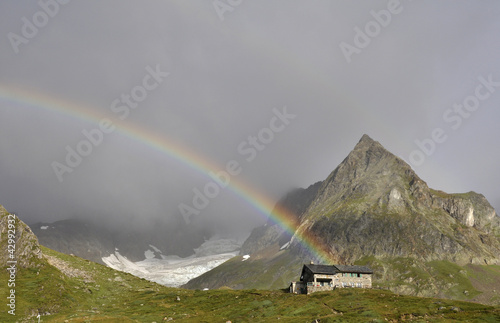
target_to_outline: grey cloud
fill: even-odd
[[[86,111],[97,112],[121,124],[110,108],[111,102],[140,83],[148,66],[159,65],[171,75],[132,111],[125,121],[152,132],[158,137],[176,142],[218,165],[214,171],[221,170],[229,159],[241,162],[242,172],[236,179],[275,200],[294,186],[307,186],[326,177],[349,152],[363,133],[367,133],[394,153],[408,160],[411,152],[418,148],[414,141],[429,138],[434,128],[443,128],[449,138],[415,170],[430,186],[452,192],[472,189],[484,194],[499,209],[500,201],[496,185],[500,180],[497,170],[500,148],[497,143],[500,91],[495,92],[455,131],[443,118],[444,112],[474,92],[478,77],[491,75],[500,81],[498,34],[500,5],[493,1],[471,2],[400,1],[404,9],[348,64],[339,46],[341,42],[353,43],[356,26],[363,28],[373,17],[369,11],[387,9],[387,1],[351,4],[341,1],[245,1],[220,21],[211,3],[206,1],[73,1],[61,8],[59,13],[15,54],[7,37],[8,32],[20,33],[22,16],[31,17],[39,8],[35,2],[29,5],[11,1],[0,4],[0,88],[12,87],[73,103]],[[97,126],[89,122],[0,98],[0,202],[30,222],[49,221],[75,216],[99,219],[110,223],[179,216],[178,204],[191,202],[194,188],[202,188],[211,179],[174,158],[114,132],[59,184],[50,164],[64,159],[66,145],[75,146],[83,137],[82,130]],[[243,199],[229,190],[223,190],[199,216],[222,230],[247,230],[265,219]],[[238,145],[269,125],[273,108],[285,107],[297,117],[249,163],[238,151]]]

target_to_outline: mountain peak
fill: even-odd
[[[359,142],[360,143],[364,142],[369,143],[375,143],[376,141],[372,139],[369,135],[365,134],[364,133]]]
[[[323,188],[330,192],[326,195],[336,194],[353,193],[359,188],[364,187],[363,191],[369,191],[373,192],[387,185],[391,186],[397,183],[401,183],[401,179],[406,180],[417,177],[409,165],[384,148],[381,144],[365,134],[361,138],[354,148],[348,155],[329,176],[324,183]]]
[[[378,141],[376,141],[366,134],[364,134],[356,145],[351,153],[352,155],[352,152],[360,151],[364,154],[369,150],[373,151],[374,150],[379,150],[383,153],[393,155],[389,151],[384,148]]]
[[[363,228],[371,226],[372,233],[365,235],[369,238],[377,229],[379,219],[408,224],[409,231],[416,230],[410,222],[417,218],[422,228],[421,236],[426,236],[430,232],[434,232],[432,226],[439,224],[439,230],[453,223],[457,223],[464,227],[473,227],[484,235],[499,232],[500,219],[496,215],[495,211],[484,197],[472,192],[463,194],[449,194],[430,189],[418,176],[407,163],[387,150],[378,142],[364,134],[355,147],[323,183],[314,200],[309,206],[302,220],[309,226],[314,223],[313,227],[322,232],[327,231],[327,245],[338,245],[338,239],[329,237],[341,236],[350,230],[347,226],[351,223],[357,222]],[[467,251],[460,249],[459,239],[455,237],[449,241],[436,243],[433,248],[428,248],[416,242],[405,246],[400,245],[397,252],[425,258],[434,253],[433,257],[448,256],[455,261],[477,261],[482,257],[494,263],[500,261],[495,255],[500,249],[500,240],[492,238],[490,245],[487,249],[479,241],[475,230],[471,230],[467,243],[471,246]],[[393,253],[391,241],[384,241],[382,234],[378,239],[380,244],[372,249],[368,254],[382,246],[386,249],[379,254]],[[472,252],[474,248],[485,251],[478,257]],[[346,259],[352,259],[352,254],[339,252]],[[399,229],[393,231],[395,237],[400,234]],[[339,228],[332,228],[330,223],[335,223]],[[350,237],[341,243],[347,245]],[[429,241],[435,238],[427,237]]]

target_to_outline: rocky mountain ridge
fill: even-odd
[[[145,259],[145,251],[159,249],[163,255],[176,255],[184,257],[194,254],[194,249],[200,246],[210,235],[209,230],[198,230],[190,233],[191,228],[181,228],[176,225],[159,224],[152,228],[138,229],[129,228],[112,230],[91,223],[72,219],[46,223],[38,223],[30,225],[42,245],[63,253],[72,254],[104,265],[102,258],[107,257],[119,251],[121,255],[126,257],[131,261],[140,261]]]
[[[301,208],[304,212],[296,213],[301,219],[296,234],[304,230],[312,231],[315,236],[320,236],[329,248],[332,260],[349,264],[364,256],[416,256],[426,260],[445,258],[462,264],[469,263],[499,263],[500,245],[498,238],[500,230],[500,219],[493,208],[482,195],[472,192],[461,194],[450,194],[430,189],[427,185],[405,162],[388,151],[379,143],[364,135],[354,149],[330,175],[325,181],[315,184],[316,193],[314,198],[303,199],[308,205],[301,204],[289,209],[293,212]],[[245,243],[243,252],[255,252],[257,248],[247,248],[271,232],[280,232],[276,225],[269,225],[256,229]],[[283,236],[276,239],[269,239],[262,247],[283,241]],[[288,196],[299,199],[308,190],[300,190]],[[292,238],[291,248],[300,248],[299,239]],[[281,203],[288,206],[292,203],[285,198]]]
[[[369,265],[377,269],[375,278],[378,283],[404,293],[434,295],[442,290],[450,295],[451,291],[457,283],[436,277],[445,267],[458,268],[463,281],[470,281],[463,266],[478,266],[500,264],[500,219],[485,197],[477,193],[450,194],[431,189],[414,171],[408,164],[388,151],[379,143],[365,134],[348,155],[325,180],[307,189],[296,190],[281,201],[279,207],[287,206],[297,219],[296,231],[292,236],[277,225],[269,222],[253,231],[243,246],[242,254],[250,254],[254,265],[262,268],[243,268],[235,262],[220,266],[187,284],[191,289],[209,284],[213,288],[218,286],[217,280],[224,270],[224,285],[241,288],[253,287],[227,273],[237,267],[248,282],[259,280],[256,273],[266,272],[269,284],[284,284],[288,280],[296,279],[288,268],[299,269],[301,263],[307,262]],[[307,232],[308,236],[316,238],[324,248],[323,252],[325,256],[320,259],[301,244],[299,239]],[[278,278],[278,272],[286,274],[287,278]],[[252,267],[250,260],[245,267]]]

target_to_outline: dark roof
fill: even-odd
[[[363,266],[359,266],[355,265],[351,266],[347,265],[334,265],[337,269],[338,267],[339,272],[344,273],[358,273],[373,274],[373,272],[369,267]]]
[[[337,273],[356,273],[373,274],[373,271],[369,268],[365,266],[360,266],[338,265],[321,265],[307,264],[303,266],[306,267],[314,274],[326,274],[333,275]]]
[[[329,274],[333,275],[339,272],[335,266],[329,265],[321,265],[309,264],[305,264],[304,267],[306,267],[314,274]]]

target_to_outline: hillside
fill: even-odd
[[[228,286],[234,288],[284,288],[291,280],[296,280],[302,263],[313,260],[317,263],[359,264],[371,266],[375,270],[374,285],[387,287],[396,292],[413,295],[446,297],[472,300],[495,304],[500,304],[500,219],[493,208],[483,196],[474,192],[459,194],[451,194],[431,189],[405,162],[388,151],[379,143],[365,134],[355,147],[327,179],[304,190],[297,190],[280,202],[280,207],[287,206],[299,221],[292,238],[277,225],[270,222],[254,230],[242,248],[242,254],[251,254],[250,259],[240,264],[241,260],[234,259],[189,282],[186,287],[195,288]],[[305,232],[316,238],[324,248],[326,256],[320,259],[313,254],[299,242]]]
[[[9,314],[7,306],[0,313],[0,322],[36,322],[40,316],[39,322],[143,322],[177,321],[190,322],[266,322],[281,319],[287,322],[322,321],[360,322],[378,320],[395,321],[405,319],[444,321],[449,320],[461,321],[474,320],[496,321],[500,319],[500,308],[465,302],[401,296],[382,290],[339,290],[332,293],[320,293],[310,296],[290,294],[282,290],[266,291],[249,290],[239,291],[226,288],[220,290],[196,291],[165,287],[75,256],[60,253],[39,245],[31,231],[21,220],[17,219],[16,232],[21,232],[15,240],[20,252],[14,254],[19,265],[13,278],[2,264],[0,279],[5,285],[0,287],[0,298],[7,299],[15,294],[15,315]],[[0,247],[6,251],[10,242],[5,237],[8,225],[9,213],[0,206]],[[14,286],[6,286],[7,282],[13,280]],[[5,253],[2,254],[5,265]]]
[[[407,320],[460,321],[480,320],[493,322],[500,319],[500,308],[466,302],[396,295],[388,291],[378,290],[338,290],[332,293],[319,293],[311,296],[290,294],[280,290],[269,291],[259,290],[231,290],[227,289],[204,291],[167,288],[77,257],[65,255],[42,247],[45,257],[52,265],[46,264],[38,271],[22,270],[19,274],[17,292],[20,296],[15,320],[3,310],[0,314],[0,322],[36,322],[36,315],[41,314],[40,322],[153,322],[171,321],[194,322],[268,322],[280,319],[286,322],[300,322],[317,320],[323,322],[370,322],[374,320],[393,321]],[[0,291],[0,297],[6,297],[3,287]],[[5,274],[2,270],[0,275],[3,282]]]

